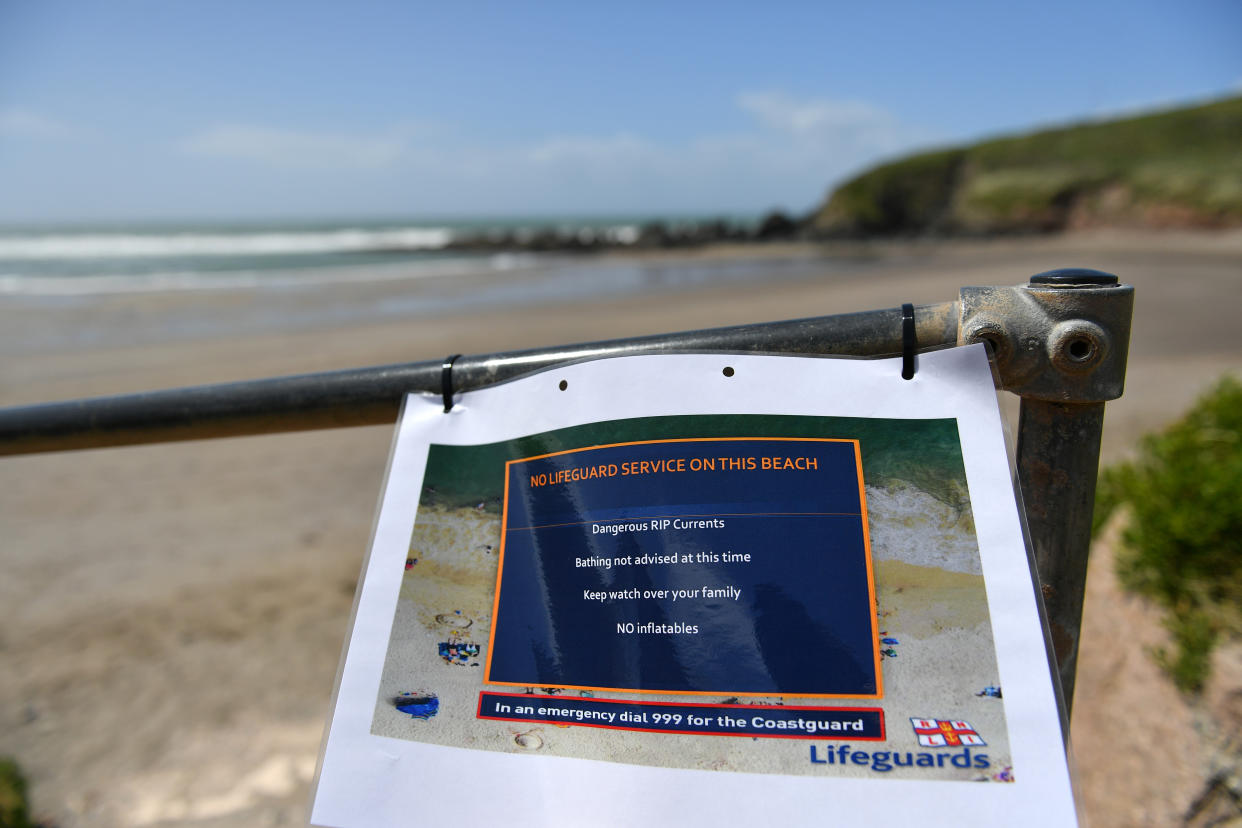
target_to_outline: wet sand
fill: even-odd
[[[370,428],[0,459],[0,562],[6,577],[0,580],[0,754],[14,755],[31,776],[35,814],[61,825],[250,825],[305,820],[306,799],[361,560],[368,538],[391,435],[388,427]],[[1138,289],[1126,396],[1107,407],[1105,461],[1127,455],[1140,434],[1175,417],[1222,372],[1242,370],[1242,236],[1096,234],[1044,240],[875,246],[853,252],[870,257],[867,266],[812,278],[525,306],[371,322],[345,316],[265,334],[220,323],[266,302],[279,314],[281,302],[347,305],[363,295],[417,303],[419,284],[394,281],[357,288],[324,286],[288,299],[252,291],[127,295],[56,302],[0,297],[0,403],[6,405],[424,359],[469,353],[950,300],[962,284],[1020,284],[1032,273],[1069,264],[1112,270]],[[1125,756],[1165,756],[1139,773],[1119,773],[1117,712],[1174,717],[1181,703],[1145,665],[1142,635],[1119,636],[1118,624],[1159,626],[1093,573],[1074,728],[1085,799],[1095,825],[1166,824],[1197,795],[1207,748],[1165,753],[1130,717]],[[199,323],[193,336],[169,333],[171,317]],[[68,333],[85,328],[102,332],[86,342]],[[1202,737],[1194,727],[1179,737],[1187,745]]]

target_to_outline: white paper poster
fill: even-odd
[[[989,368],[981,345],[923,355],[914,380],[900,379],[900,361],[725,355],[636,356],[577,363],[458,397],[447,414],[439,397],[410,396],[401,418],[320,765],[311,822],[328,826],[449,824],[630,825],[1075,825],[1075,814],[1056,701]]]

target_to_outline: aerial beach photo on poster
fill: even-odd
[[[788,417],[701,416],[607,423],[485,446],[431,446],[372,722],[371,733],[425,743],[674,767],[802,775],[897,776],[987,779],[1011,766],[1002,701],[982,691],[998,680],[989,614],[954,422]],[[711,613],[782,614],[762,585],[772,579],[792,598],[795,583],[817,584],[820,597],[807,606],[848,607],[845,596],[823,599],[851,583],[844,573],[812,575],[834,545],[822,526],[804,542],[796,539],[797,517],[780,518],[789,545],[776,557],[752,533],[775,531],[755,517],[777,502],[773,482],[752,506],[732,505],[715,517],[681,504],[656,509],[664,487],[691,486],[697,498],[713,499],[703,487],[710,480],[744,482],[765,473],[799,488],[828,468],[817,444],[860,451],[874,580],[874,613],[864,601],[862,641],[883,674],[883,690],[836,691],[843,664],[820,690],[795,688],[848,636],[848,615],[832,621],[834,643],[826,650],[812,618],[771,631],[766,668],[779,671],[775,659],[790,658],[784,687],[749,682],[745,653],[716,654],[731,666],[721,675],[686,649],[695,638],[714,651],[725,645],[717,619],[704,631],[700,607],[714,607]],[[744,742],[720,736],[822,736],[881,741],[892,730],[893,748],[905,743],[902,729],[934,707],[986,733],[967,761],[926,767],[899,751],[897,763],[840,761],[817,745],[814,755],[782,738]],[[508,613],[499,596],[507,589],[519,596],[566,594],[579,615],[559,626],[555,645],[524,642],[517,618],[498,639],[497,612]],[[512,510],[551,486],[543,533],[564,533],[574,556],[561,564],[545,558],[537,585],[508,570],[519,566],[515,542],[532,536]],[[665,691],[618,689],[621,681],[659,682],[655,660],[630,679],[620,665],[664,642],[676,642],[684,664],[702,663],[697,691],[673,679]],[[529,675],[527,682],[498,676],[495,656],[546,647],[559,654],[556,671],[520,659],[504,670]],[[571,525],[565,507],[595,490],[612,492],[584,523]],[[401,709],[409,694],[437,698],[435,716],[412,716]],[[625,608],[662,600],[666,614],[634,617]],[[776,558],[798,561],[799,577],[776,575]],[[632,495],[625,495],[623,467],[642,477]],[[614,508],[641,491],[647,507]],[[681,739],[652,741],[651,730],[682,733]],[[799,512],[799,501],[785,496],[780,510]],[[570,632],[607,629],[597,641]],[[843,443],[804,442],[809,437],[850,439]],[[537,541],[549,556],[556,534]]]

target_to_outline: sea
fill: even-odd
[[[743,229],[755,226],[758,216],[641,216],[505,218],[436,220],[354,220],[169,223],[164,222],[29,226],[0,226],[0,294],[60,295],[165,290],[191,290],[378,280],[440,275],[461,271],[511,270],[535,259],[522,253],[541,234],[605,242],[610,250],[623,250],[637,243],[643,226],[653,223],[684,229],[709,221],[721,221]],[[470,252],[452,248],[454,242],[470,239],[513,239],[510,250],[499,244],[490,252]]]
[[[1,347],[9,355],[86,347],[145,345],[188,338],[299,329],[325,324],[410,320],[451,313],[567,301],[605,301],[629,295],[768,281],[821,278],[826,257],[813,251],[791,253],[758,243],[729,256],[633,255],[644,227],[657,222],[674,231],[687,231],[708,220],[743,229],[756,226],[758,215],[694,216],[631,215],[623,216],[415,220],[406,219],[168,223],[154,222],[0,227],[0,313],[10,330]],[[594,252],[533,252],[525,241],[543,235],[607,241]],[[500,238],[514,241],[480,250],[454,249],[453,242],[467,238]],[[150,308],[158,297],[160,313],[139,312],[136,308]]]

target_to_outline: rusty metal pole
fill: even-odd
[[[1123,391],[1133,303],[1133,288],[1120,284],[1117,276],[1077,267],[1034,275],[1028,285],[1014,288],[963,288],[959,342],[987,341],[994,349],[1001,386],[1022,397],[1015,462],[1067,715],[1072,704],[1105,400],[1117,399]]]
[[[1053,651],[1056,656],[1067,714],[1072,708],[1079,640],[1104,411],[1104,403],[1066,404],[1033,399],[1022,399],[1018,430],[1017,467],[1024,494],[1028,528],[1036,559]]]

